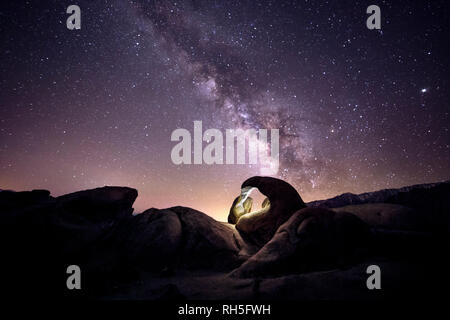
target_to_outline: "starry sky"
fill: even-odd
[[[202,120],[204,129],[263,128],[280,130],[280,166],[276,176],[290,182],[306,201],[328,198],[345,192],[357,193],[450,179],[449,86],[449,1],[258,1],[201,1],[59,0],[55,1],[3,1],[0,7],[1,71],[0,94],[0,188],[13,190],[48,189],[55,195],[107,185],[131,186],[140,192],[134,208],[139,212],[151,207],[189,206],[225,221],[230,205],[240,191],[240,185],[246,178],[261,173],[259,165],[174,165],[169,157],[175,144],[169,137],[176,128],[185,128],[193,133],[193,121]],[[81,7],[81,30],[68,30],[66,7],[75,3]],[[375,3],[381,8],[381,30],[368,30],[366,8]]]

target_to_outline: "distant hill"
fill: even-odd
[[[420,196],[420,198],[426,197],[425,201],[430,204],[433,196],[435,197],[441,195],[445,198],[450,188],[450,179],[449,181],[434,183],[413,185],[395,189],[385,189],[377,191],[358,194],[346,193],[340,195],[326,200],[318,200],[307,203],[309,207],[331,208],[335,208],[353,204],[378,203],[395,203],[414,207],[413,203],[417,203],[419,199],[414,200],[414,196]]]

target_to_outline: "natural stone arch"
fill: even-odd
[[[247,236],[257,244],[261,246],[268,242],[280,226],[296,211],[306,206],[297,191],[288,183],[282,180],[276,178],[255,176],[248,179],[241,185],[241,193],[234,201],[230,209],[228,220],[231,223],[236,224],[236,229]],[[250,196],[251,192],[255,188],[268,198],[262,203],[262,208],[256,211],[251,211],[253,201]]]

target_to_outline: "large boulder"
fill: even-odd
[[[66,268],[73,264],[80,265],[83,270],[89,269],[90,258],[97,245],[107,239],[121,219],[131,216],[133,210],[132,205],[137,196],[136,189],[120,187],[106,187],[77,192],[56,198],[50,198],[47,192],[31,193],[32,198],[31,205],[23,206],[19,204],[10,206],[10,210],[2,212],[1,218],[1,239],[2,251],[6,258],[2,265],[4,274],[8,280],[4,284],[10,291],[11,295],[35,294],[34,289],[56,296],[62,292],[67,293],[65,286]],[[13,195],[17,201],[23,200],[24,195]],[[26,199],[30,199],[30,194],[25,194]],[[33,283],[33,288],[29,288],[28,283]]]
[[[106,219],[113,219],[132,214],[133,210],[132,206],[137,197],[138,194],[136,189],[125,187],[115,187],[108,186],[99,188],[72,193],[58,197],[57,199],[57,208],[63,216],[75,216],[80,219],[84,219],[94,222],[103,221]]]
[[[233,225],[217,221],[203,213],[187,207],[174,207],[166,209],[160,209],[152,208],[141,213],[121,220],[110,233],[97,244],[90,249],[89,268],[93,273],[110,273],[115,278],[128,273],[130,275],[143,272],[150,273],[156,276],[171,276],[187,270],[229,271],[238,266],[258,250],[244,241]]]
[[[131,216],[121,220],[103,239],[90,250],[92,254],[89,260],[91,263],[91,269],[97,272],[114,271],[119,270],[120,272],[135,271],[143,271],[160,272],[166,269],[171,269],[178,261],[179,251],[181,246],[182,232],[181,222],[175,213],[167,209],[163,210],[152,208],[139,214]]]
[[[272,276],[288,272],[298,273],[329,268],[339,266],[358,258],[370,239],[370,230],[367,224],[353,214],[342,212],[335,212],[330,210],[318,208],[306,208],[298,211],[286,222],[279,228],[271,240],[253,256],[230,274],[236,277],[245,277]]]
[[[120,223],[121,219],[132,216],[133,210],[132,206],[137,196],[137,190],[125,187],[103,187],[90,190],[81,191],[69,194],[56,198],[56,202],[51,217],[52,235],[57,239],[60,245],[62,253],[67,256],[73,256],[77,254],[84,255],[88,248],[100,241]]]
[[[255,176],[244,181],[241,187],[242,194],[236,198],[230,210],[228,221],[232,223],[236,223],[236,228],[250,240],[260,246],[262,246],[270,240],[280,226],[289,219],[292,214],[298,210],[307,207],[295,189],[288,183],[282,180],[270,177],[265,177]],[[252,188],[257,188],[261,193],[267,197],[263,204],[263,209],[255,212],[251,212],[251,199],[247,196],[251,191]]]
[[[426,230],[428,226],[426,214],[421,214],[417,211],[401,205],[386,203],[369,203],[367,204],[350,205],[342,207],[331,209],[336,212],[349,212],[357,216],[372,227],[376,228],[401,230],[420,231]]]
[[[44,191],[40,196],[34,198],[45,199],[24,207],[15,206],[12,210],[5,212],[2,218],[5,231],[27,247],[35,246],[41,250],[48,248],[58,249],[59,254],[72,255],[83,252],[86,247],[102,237],[123,217],[131,216],[133,210],[132,205],[137,196],[137,190],[123,187],[104,187],[91,190],[82,191],[69,194],[56,198],[51,198]],[[19,201],[24,196],[18,196]]]
[[[168,209],[177,214],[181,222],[182,228],[183,243],[181,260],[183,265],[189,268],[203,268],[229,270],[242,263],[244,257],[240,254],[243,244],[241,238],[236,236],[236,232],[233,226],[229,224],[217,221],[206,214],[190,208],[178,206]]]
[[[17,192],[8,190],[0,190],[0,214],[5,214],[13,212],[27,207],[41,204],[46,203],[53,200],[54,198],[50,196],[50,192],[47,190],[37,190]]]
[[[95,265],[95,269],[102,272],[109,266],[115,266],[116,270],[131,270],[149,272],[160,274],[171,274],[181,270],[207,269],[211,271],[224,270],[229,271],[241,264],[244,260],[257,251],[252,246],[247,244],[236,230],[233,225],[217,221],[205,214],[193,209],[179,206],[166,209],[160,209],[152,208],[141,213],[121,220],[112,231],[96,246],[92,250],[92,262],[99,261],[103,263]],[[110,261],[104,264],[103,261]]]

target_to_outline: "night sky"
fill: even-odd
[[[131,186],[140,192],[134,208],[139,212],[151,207],[190,206],[221,220],[226,219],[230,205],[240,191],[240,185],[246,178],[261,173],[258,165],[174,165],[170,156],[173,145],[170,136],[176,128],[185,128],[193,133],[193,120],[203,120],[203,129],[258,128],[280,128],[280,166],[277,176],[293,184],[305,201],[327,198],[345,192],[357,193],[450,179],[449,86],[449,27],[450,13],[448,1],[183,1],[74,0],[70,1],[13,1],[1,4],[0,119],[0,188],[13,190],[48,189],[55,195],[107,185]],[[81,7],[81,30],[66,29],[67,7],[75,3]],[[381,30],[368,30],[366,9],[371,3],[381,7]]]

